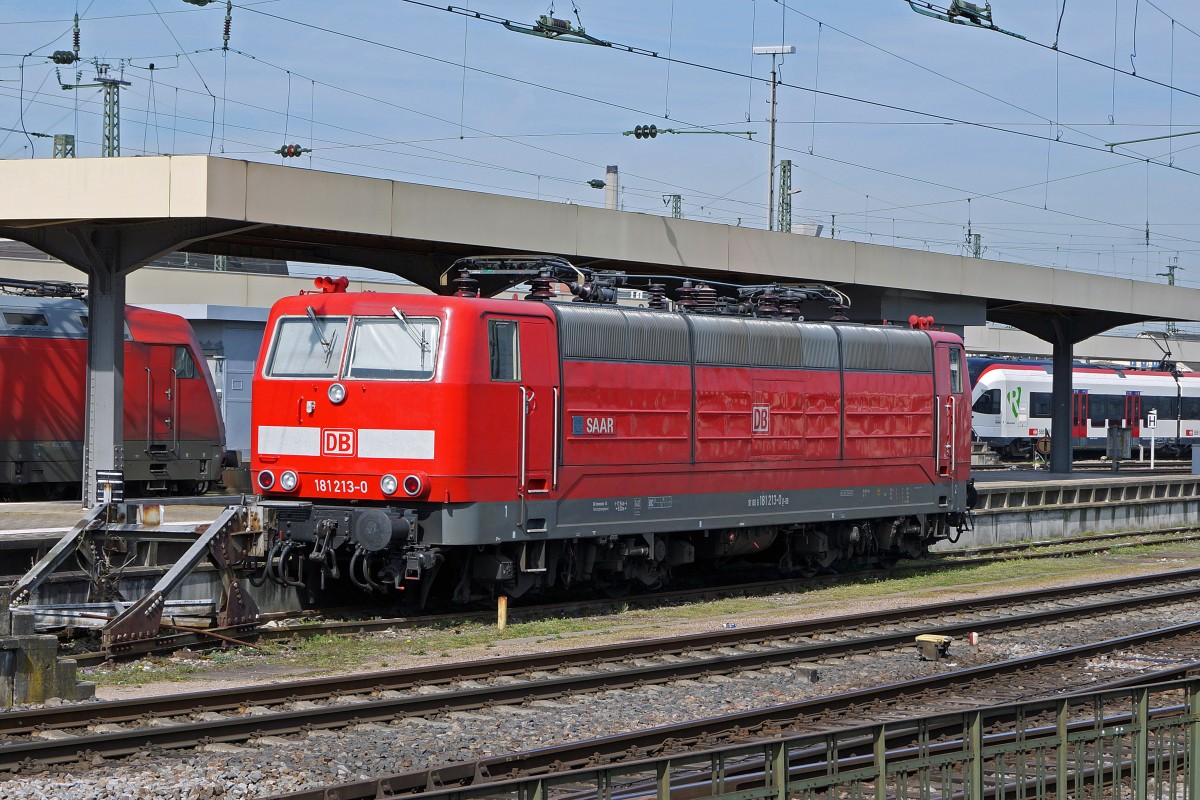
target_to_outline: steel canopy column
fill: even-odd
[[[1068,323],[1062,320],[1053,320],[1054,338],[1052,342],[1053,350],[1052,415],[1050,471],[1054,473],[1070,473],[1072,469],[1072,379],[1073,345]]]
[[[86,425],[82,495],[84,507],[96,505],[97,470],[123,470],[124,326],[126,276],[114,266],[94,264],[89,271],[88,312],[88,359]]]

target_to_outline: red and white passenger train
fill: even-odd
[[[536,302],[461,296],[328,292],[284,298],[271,311],[253,387],[253,478],[261,494],[272,537],[265,573],[286,584],[345,575],[361,589],[384,592],[411,587],[425,597],[435,583],[456,600],[580,586],[658,585],[685,566],[749,557],[796,572],[918,555],[968,524],[971,403],[962,341],[944,332],[842,323],[808,323],[781,317],[777,286],[738,305],[740,317],[703,304],[685,313],[582,302]],[[581,298],[605,294],[588,282],[571,287]]]
[[[0,279],[0,422],[0,497],[61,496],[77,491],[81,484],[86,404],[88,311],[81,287],[67,283],[47,283]],[[214,386],[201,350],[187,321],[178,316],[130,306],[126,311],[124,370],[124,468],[127,493],[154,491],[202,492],[219,479],[225,452],[223,423],[219,413]]]

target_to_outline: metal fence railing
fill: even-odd
[[[527,778],[480,780],[472,786],[430,789],[422,797],[530,800],[669,798],[676,800],[697,798],[803,800],[1178,800],[1200,800],[1200,686],[1200,678],[1143,687],[1127,688],[891,721],[818,733],[761,738],[680,755],[647,758],[631,755],[627,762],[575,769],[563,764],[555,771]]]

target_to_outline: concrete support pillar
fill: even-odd
[[[88,274],[89,306],[87,400],[87,424],[82,493],[84,507],[92,507],[96,501],[96,471],[123,470],[124,314],[127,275],[145,263],[197,241],[237,231],[255,229],[261,225],[222,220],[190,219],[167,220],[109,225],[86,221],[34,229],[0,225],[0,235],[23,241]]]
[[[122,470],[124,461],[123,401],[124,397],[124,319],[126,276],[114,267],[106,264],[93,266],[89,273],[88,310],[88,356],[86,434],[82,494],[84,506],[91,507],[97,503],[97,470]]]
[[[1051,451],[1050,468],[1051,473],[1070,473],[1072,469],[1072,440],[1071,433],[1073,341],[1065,321],[1055,320],[1053,326],[1054,331],[1053,348],[1052,411]]]

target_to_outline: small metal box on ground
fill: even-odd
[[[938,661],[947,656],[953,637],[943,635],[923,634],[916,637],[919,652],[922,659],[930,661]]]

